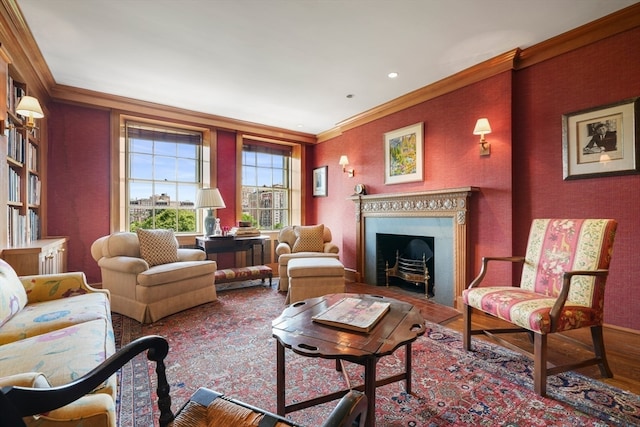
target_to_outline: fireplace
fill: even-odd
[[[356,237],[356,279],[372,285],[380,285],[376,265],[376,234],[391,234],[413,236],[427,236],[433,239],[434,267],[435,302],[445,305],[455,307],[456,298],[460,296],[467,284],[467,229],[468,201],[473,193],[480,190],[476,186],[432,191],[392,194],[376,194],[353,196],[351,198],[355,205]]]
[[[399,259],[413,260],[416,266],[421,266],[424,261],[428,275],[426,284],[423,277],[419,280],[407,280],[393,276],[388,278],[389,285],[399,286],[412,291],[419,292],[431,298],[435,296],[434,287],[435,269],[434,238],[429,236],[388,234],[386,233],[376,233],[376,285],[387,285],[387,269],[393,268],[399,261]]]

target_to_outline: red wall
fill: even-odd
[[[63,104],[53,103],[50,107],[48,158],[47,169],[47,220],[48,234],[52,236],[69,236],[67,256],[69,271],[84,271],[90,283],[100,282],[100,271],[90,252],[91,244],[98,238],[109,233],[110,223],[110,115],[108,111]]]
[[[564,181],[562,170],[562,115],[568,113],[617,102],[628,98],[640,96],[640,55],[630,53],[640,51],[640,29],[636,29],[517,72],[514,81],[514,205],[515,229],[521,233],[514,243],[516,249],[521,250],[526,246],[524,232],[532,218],[553,216],[572,217],[606,217],[615,218],[619,222],[607,286],[605,305],[605,322],[619,326],[640,329],[640,268],[637,251],[640,234],[640,175],[595,178]]]

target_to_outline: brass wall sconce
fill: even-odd
[[[354,170],[352,169],[346,169],[346,168],[349,164],[348,157],[345,155],[341,155],[340,159],[339,160],[339,165],[342,166],[342,171],[347,174],[350,179],[354,176]]]
[[[490,154],[490,143],[486,142],[485,135],[492,132],[489,122],[487,118],[478,119],[472,134],[481,136],[480,141],[480,156],[486,156]]]
[[[44,117],[43,112],[38,100],[34,97],[30,96],[22,96],[16,108],[16,113],[26,118],[26,122],[23,128],[30,132],[36,129],[34,119],[40,119]]]

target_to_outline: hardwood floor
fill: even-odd
[[[604,336],[607,357],[610,367],[614,374],[613,378],[602,378],[597,365],[577,370],[583,375],[633,393],[640,394],[640,334],[605,326]],[[398,287],[375,286],[359,283],[347,283],[347,291],[355,293],[368,293],[381,295],[399,299],[409,302],[420,308],[422,315],[426,320],[444,325],[461,333],[463,328],[462,314],[456,310],[425,299],[423,294],[406,290]],[[548,338],[548,359],[550,363],[561,364],[574,360],[593,357],[591,352],[587,350],[591,345],[591,338],[588,328],[552,335]],[[526,334],[503,334],[501,338],[530,352],[534,350]],[[495,327],[506,323],[481,313],[472,315],[473,325],[481,327]],[[481,335],[477,335],[473,338],[484,339],[495,342],[489,338]]]

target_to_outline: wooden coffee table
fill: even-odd
[[[418,309],[411,304],[390,298],[361,294],[332,294],[321,297],[308,299],[288,306],[279,317],[272,321],[272,332],[277,344],[277,414],[282,415],[340,398],[351,389],[363,391],[368,399],[366,426],[375,426],[375,409],[376,387],[399,381],[404,380],[407,393],[411,393],[411,343],[425,332],[424,320]],[[364,384],[286,406],[285,397],[285,347],[302,356],[336,359],[336,370],[342,370],[342,361],[352,362],[364,366]],[[354,297],[382,301],[391,303],[390,309],[369,333],[354,332],[346,329],[323,325],[312,321],[312,316],[320,313],[344,297]],[[392,353],[401,346],[405,346],[405,372],[381,379],[376,379],[376,365],[379,359]]]

